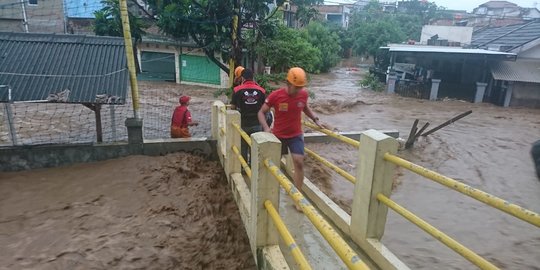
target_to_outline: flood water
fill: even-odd
[[[331,73],[313,77],[309,89],[317,95],[312,104],[321,119],[337,130],[347,131],[373,129],[398,129],[401,137],[406,138],[415,119],[420,119],[420,126],[429,121],[431,128],[467,110],[473,110],[472,114],[418,141],[412,149],[401,151],[399,156],[536,212],[540,212],[540,182],[536,177],[530,153],[531,144],[540,138],[540,110],[520,108],[504,108],[485,103],[477,104],[456,100],[431,101],[406,98],[359,88],[358,83],[364,71],[355,69],[349,63]],[[506,269],[540,269],[540,229],[534,226],[429,180],[400,168],[397,173],[396,184],[391,198],[397,202],[499,267]],[[412,269],[477,269],[472,264],[390,209],[383,242],[391,250]],[[308,160],[308,177],[313,178],[317,185],[346,210],[350,212],[352,197],[352,184],[327,169]],[[357,154],[353,148],[341,143],[307,145],[348,172],[355,173]]]

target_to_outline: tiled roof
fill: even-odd
[[[484,29],[473,33],[472,41],[471,43],[473,47],[480,48],[486,48],[496,46],[505,46],[505,51],[509,51],[514,48],[519,47],[527,43],[540,38],[540,21],[534,21],[524,24],[514,25],[502,27]]]
[[[105,95],[120,98],[112,103],[124,103],[127,89],[128,75],[126,57],[123,38],[48,34],[8,33],[0,32],[0,85],[9,85],[12,90],[12,101],[46,100],[49,95],[61,92],[67,89],[71,92],[66,102],[71,103],[96,103],[96,95]],[[0,102],[6,102],[5,95],[0,94]]]

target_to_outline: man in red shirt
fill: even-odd
[[[171,122],[171,138],[187,138],[191,137],[189,130],[189,126],[197,126],[199,123],[192,121],[191,114],[188,109],[190,98],[189,96],[181,96],[179,99],[180,106],[177,106],[174,111]]]
[[[301,120],[301,113],[303,112],[310,118],[320,127],[324,127],[319,122],[319,118],[317,118],[308,105],[308,93],[304,88],[307,82],[306,74],[302,68],[294,67],[288,71],[287,80],[287,88],[283,88],[276,90],[269,95],[258,114],[259,121],[265,132],[272,132],[282,143],[282,154],[286,154],[288,149],[291,154],[294,166],[294,184],[300,191],[303,185],[304,173],[303,167],[304,161],[304,141]],[[274,126],[272,131],[266,122],[265,115],[271,108],[274,108]]]

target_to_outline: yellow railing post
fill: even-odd
[[[252,147],[251,145],[251,164],[252,168],[251,191],[251,219],[250,230],[247,230],[252,234],[249,236],[252,251],[259,267],[264,260],[262,251],[265,247],[278,245],[279,234],[264,206],[265,201],[268,200],[279,209],[279,183],[273,179],[270,171],[265,168],[264,160],[269,159],[278,165],[281,154],[281,143],[273,134],[262,132],[251,134]]]
[[[385,226],[388,208],[377,200],[377,194],[381,193],[389,197],[391,192],[394,173],[395,171],[395,165],[385,161],[384,156],[385,153],[396,153],[398,148],[398,143],[395,139],[375,130],[369,130],[361,133],[359,152],[359,161],[357,165],[357,172],[352,209],[351,222],[351,227],[352,237],[355,242],[359,243],[369,238],[380,240],[384,233]]]
[[[233,124],[240,124],[240,113],[235,110],[227,110],[226,113],[226,131],[227,129],[225,146],[226,152],[226,157],[225,171],[227,175],[227,179],[230,179],[232,173],[241,173],[241,165],[239,159],[235,155],[232,149],[233,146],[240,147],[241,139],[240,135],[233,126]]]
[[[212,105],[211,116],[211,135],[213,140],[218,140],[219,132],[219,120],[218,115],[220,111],[220,107],[225,105],[220,101],[215,101]]]

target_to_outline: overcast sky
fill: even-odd
[[[470,12],[476,7],[481,4],[486,2],[490,0],[428,0],[435,2],[439,6],[445,7],[449,9],[466,10]],[[540,7],[540,0],[511,0],[508,2],[512,2],[522,7]],[[325,0],[325,4],[348,3],[352,3],[356,1],[352,0]],[[391,1],[389,0],[378,0],[382,2],[387,1]]]

